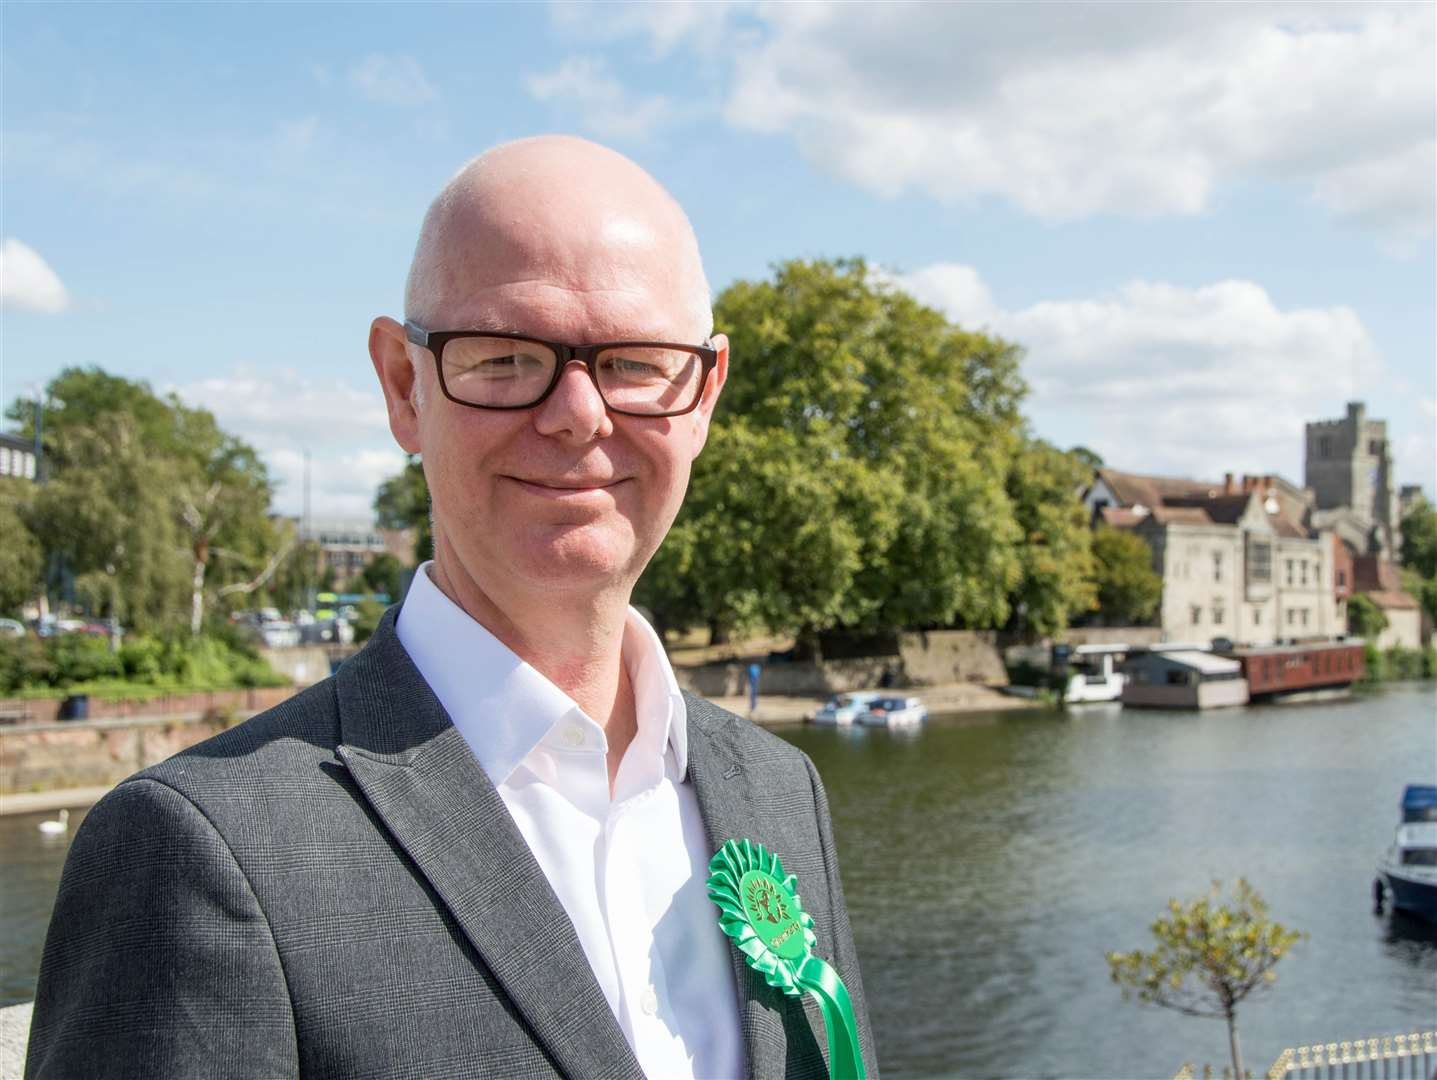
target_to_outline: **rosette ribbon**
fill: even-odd
[[[720,910],[720,926],[752,968],[764,975],[766,982],[789,996],[813,995],[820,1007],[827,1033],[830,1080],[865,1080],[865,1071],[852,1004],[848,992],[834,968],[811,952],[816,943],[811,916],[802,907],[794,875],[786,875],[778,856],[757,843],[747,840],[728,840],[711,859],[706,892]]]

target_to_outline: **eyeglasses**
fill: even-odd
[[[647,341],[609,342],[578,346],[546,341],[514,333],[478,331],[429,331],[411,321],[405,321],[406,336],[411,343],[428,349],[434,355],[442,393],[457,404],[486,409],[522,409],[537,406],[552,393],[569,362],[582,361],[607,408],[617,414],[661,418],[689,413],[697,406],[709,373],[716,364],[718,352],[710,347]]]

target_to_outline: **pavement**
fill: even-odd
[[[33,1002],[0,1008],[0,1080],[19,1080],[23,1075]]]

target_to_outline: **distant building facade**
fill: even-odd
[[[1345,417],[1306,424],[1305,485],[1313,493],[1316,511],[1345,511],[1349,527],[1359,527],[1366,533],[1357,554],[1381,554],[1392,559],[1400,548],[1398,496],[1386,421],[1367,418],[1363,402],[1350,402]]]
[[[37,462],[34,443],[15,435],[0,432],[0,476],[8,476],[33,481],[37,479]]]
[[[328,518],[298,523],[300,540],[316,543],[318,550],[317,574],[322,577],[332,569],[337,583],[350,582],[381,554],[392,554],[405,566],[412,565],[415,554],[415,537],[412,530],[381,530],[365,519]]]
[[[1153,551],[1153,567],[1163,578],[1160,622],[1167,640],[1200,642],[1223,637],[1238,645],[1263,645],[1285,640],[1328,638],[1346,633],[1346,604],[1336,585],[1335,539],[1329,531],[1308,529],[1301,518],[1312,503],[1309,494],[1277,476],[1246,476],[1239,485],[1230,474],[1220,483],[1126,473],[1102,467],[1083,498],[1096,523],[1133,530]]]

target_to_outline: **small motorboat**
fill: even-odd
[[[865,725],[895,728],[916,726],[927,720],[928,710],[920,698],[911,696],[901,697],[879,697],[870,703],[867,709],[859,716],[859,721]]]
[[[1410,785],[1404,790],[1402,802],[1402,820],[1397,828],[1394,843],[1389,847],[1379,863],[1375,888],[1377,905],[1380,911],[1384,892],[1390,897],[1391,906],[1432,923],[1437,923],[1437,786]]]
[[[883,696],[881,692],[853,692],[836,695],[817,711],[812,718],[814,723],[832,726],[848,726],[858,722],[870,704]]]

